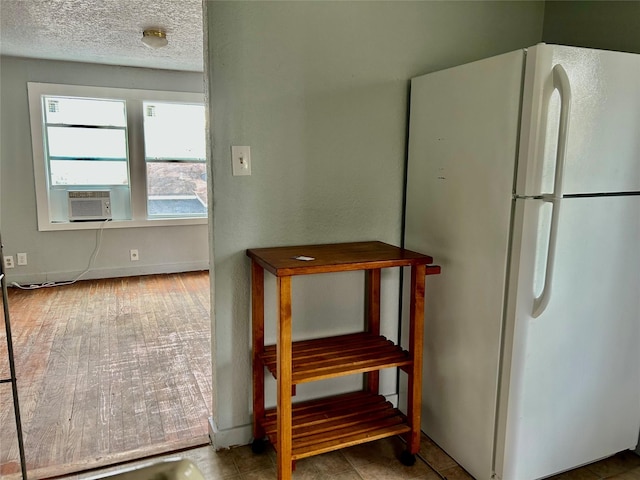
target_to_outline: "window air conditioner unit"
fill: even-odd
[[[110,196],[110,191],[106,190],[98,191],[68,191],[68,199],[69,221],[95,221],[112,219]]]

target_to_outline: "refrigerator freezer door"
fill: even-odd
[[[504,301],[517,137],[524,52],[514,52],[413,79],[411,86],[411,110],[406,209],[405,247],[430,253],[443,268],[443,274],[430,278],[426,300],[422,418],[422,429],[477,479],[490,479],[500,353],[501,323]]]
[[[533,300],[544,281],[545,245],[535,248],[545,236],[546,215],[539,215],[544,201],[518,199],[516,209],[516,225],[522,218],[522,236],[514,237],[511,279],[507,318],[513,318],[516,322],[507,328],[509,340],[507,350],[512,359],[511,368],[504,371],[498,424],[504,436],[500,438],[498,451],[504,448],[504,455],[498,455],[496,469],[500,478],[507,480],[528,480],[550,475],[635,447],[640,429],[640,293],[640,196],[573,198],[561,200],[554,282],[550,300],[545,310],[535,319],[532,314]]]
[[[640,191],[640,76],[640,55],[627,53],[549,45],[539,45],[528,50],[527,69],[523,101],[523,124],[518,171],[517,194],[527,196],[552,193],[554,183],[556,150],[558,143],[558,120],[560,116],[560,95],[553,85],[553,67],[560,64],[567,73],[571,92],[571,99],[566,157],[562,188],[563,194],[580,194]]]

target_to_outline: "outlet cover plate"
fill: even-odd
[[[13,256],[4,256],[3,260],[4,262],[4,268],[8,269],[13,268],[15,267],[14,258]]]

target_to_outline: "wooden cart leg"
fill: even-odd
[[[255,453],[260,453],[264,448],[263,438],[265,437],[265,433],[262,423],[265,415],[264,400],[264,367],[261,358],[264,348],[264,270],[257,262],[252,261],[251,267],[252,309],[252,364],[253,386],[253,434],[254,442],[252,447]]]
[[[407,413],[410,429],[407,440],[408,453],[414,455],[418,453],[420,446],[420,437],[421,395],[422,391],[421,387],[422,373],[424,321],[424,303],[426,267],[422,264],[411,267],[411,286],[409,350],[412,360],[412,365],[408,377],[408,398]]]
[[[381,269],[365,270],[365,296],[366,302],[365,309],[366,321],[365,330],[374,335],[380,335],[380,297]],[[366,390],[373,394],[379,394],[379,371],[375,370],[366,374]]]
[[[279,307],[279,320],[277,324],[277,453],[277,480],[290,480],[292,476],[292,404],[291,396],[292,390],[292,343],[291,310],[291,276],[277,277],[277,284]]]

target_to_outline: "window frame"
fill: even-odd
[[[132,228],[154,226],[200,225],[208,223],[208,216],[172,217],[151,218],[147,214],[146,164],[144,150],[144,121],[143,102],[163,102],[203,104],[207,113],[204,93],[183,92],[72,85],[27,82],[32,144],[32,150],[38,229],[40,231],[84,230],[100,228]],[[51,208],[49,200],[49,185],[44,146],[44,138],[43,95],[94,98],[122,99],[126,101],[129,183],[131,206],[131,219],[123,220],[75,222],[51,222]],[[208,176],[211,162],[206,160]]]

